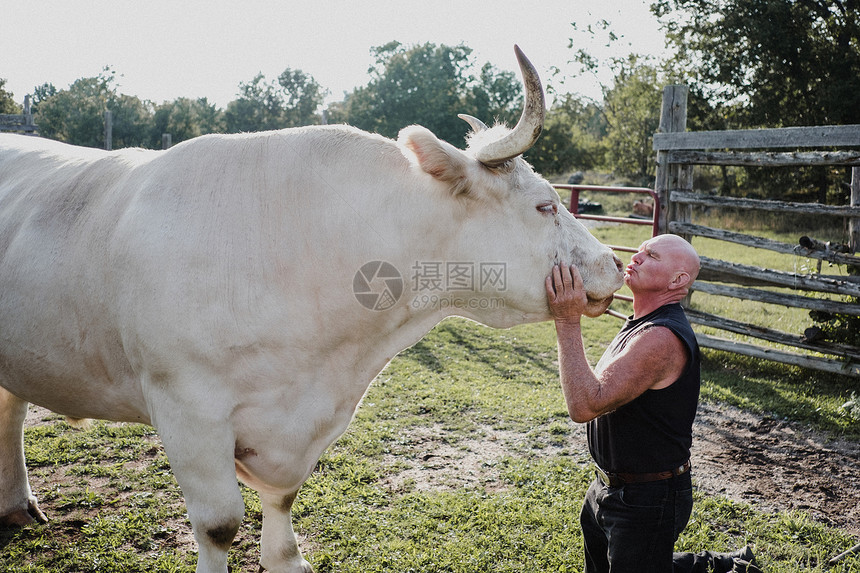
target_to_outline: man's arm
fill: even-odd
[[[549,305],[555,320],[558,342],[561,385],[570,416],[575,422],[587,422],[632,400],[647,390],[666,387],[679,377],[686,365],[687,357],[683,343],[666,327],[653,327],[632,339],[623,352],[595,373],[591,368],[585,355],[580,322],[587,300],[578,271],[575,267],[563,268],[556,266],[546,282]]]

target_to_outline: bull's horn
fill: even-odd
[[[488,129],[488,126],[479,119],[473,116],[466,114],[458,114],[458,118],[459,118],[467,122],[471,127],[474,132],[477,133]]]
[[[515,45],[515,51],[523,78],[525,93],[525,104],[520,118],[517,124],[508,135],[497,141],[487,145],[476,152],[476,159],[489,167],[497,166],[523,153],[533,146],[541,132],[545,114],[545,100],[540,80],[536,69],[525,56],[519,47]]]

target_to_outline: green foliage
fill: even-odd
[[[276,85],[266,83],[263,74],[258,74],[251,82],[240,84],[240,98],[229,103],[225,112],[225,124],[228,132],[255,131],[262,131],[282,127],[281,122],[283,100]]]
[[[844,414],[856,422],[860,422],[860,398],[852,390],[849,400],[842,404],[843,405],[839,408],[846,413]]]
[[[327,92],[309,75],[302,71],[288,68],[278,77],[277,82],[267,83],[263,74],[258,74],[251,82],[240,84],[240,97],[228,105],[224,115],[225,130],[230,133],[278,129],[320,123],[318,114]]]
[[[663,65],[654,63],[652,58],[632,53],[625,56],[616,56],[600,60],[583,48],[579,48],[574,51],[573,61],[581,66],[580,75],[597,75],[599,70],[606,69],[611,70],[613,80],[608,84],[598,80],[602,93],[602,101],[598,105],[605,128],[599,142],[604,154],[598,165],[620,176],[632,179],[636,186],[649,185],[653,180],[655,169],[655,154],[652,148],[652,137],[659,127],[662,89],[664,85],[677,82],[675,72]],[[595,40],[599,39],[607,45],[616,45],[621,39],[612,31],[610,22],[602,20],[592,25],[573,27],[577,37],[570,40],[571,47],[579,45],[583,36]]]
[[[845,314],[816,311],[810,311],[809,316],[823,331],[827,340],[838,341],[842,343],[860,347],[860,316]],[[860,266],[850,265],[846,265],[848,275],[856,276],[860,275]],[[847,300],[855,304],[860,304],[860,298],[854,297]]]
[[[461,108],[471,49],[461,45],[456,47],[440,46],[430,43],[408,48],[396,41],[370,50],[377,61],[371,71],[371,82],[347,102],[349,124],[393,138],[405,126],[416,123],[428,128],[443,140],[462,145],[467,129],[467,125],[456,117]]]
[[[143,101],[136,97],[123,94],[118,94],[114,92],[112,97],[105,106],[111,111],[112,131],[112,148],[141,147],[147,147],[150,142],[149,132],[152,116],[152,105],[148,102]]]
[[[542,133],[537,143],[524,154],[525,159],[539,172],[547,176],[573,170],[588,170],[602,164],[603,146],[601,139],[605,125],[604,118],[598,107],[572,95],[557,98],[547,113]]]
[[[495,122],[502,122],[512,126],[516,123],[522,100],[522,90],[519,80],[513,72],[500,71],[487,62],[482,67],[475,86],[466,95],[466,100],[470,115],[480,118],[489,124]]]
[[[661,83],[658,79],[658,70],[652,66],[640,63],[637,57],[631,57],[617,72],[614,85],[604,96],[604,110],[608,125],[608,133],[603,143],[606,149],[606,164],[613,166],[613,170],[622,175],[636,178],[645,185],[652,180],[656,169],[656,157],[652,147],[652,137],[659,127],[661,103]]]
[[[161,135],[167,133],[171,134],[171,139],[174,144],[208,133],[219,133],[224,131],[223,120],[223,114],[205,98],[194,99],[184,98],[179,98],[171,102],[166,102],[155,107],[153,122],[154,126],[150,131],[147,148],[160,148],[162,143]]]
[[[240,85],[241,96],[230,104],[223,112],[205,98],[180,98],[159,105],[117,92],[115,72],[107,68],[100,76],[79,79],[66,90],[57,90],[52,84],[45,84],[35,89],[33,110],[42,136],[78,145],[93,147],[104,147],[104,112],[110,110],[112,114],[112,148],[135,147],[162,148],[162,134],[169,133],[174,144],[207,133],[265,130],[319,123],[318,112],[326,92],[312,77],[299,70],[286,69],[275,83],[267,83],[262,75]]]
[[[34,107],[35,120],[39,126],[41,136],[90,147],[104,147],[104,113],[116,98],[115,73],[106,69],[99,76],[77,80],[66,90],[56,91],[46,86],[42,94],[38,94]]]
[[[714,124],[717,129],[860,123],[860,6],[855,2],[832,0],[797,2],[790,0],[731,0],[717,4],[706,0],[657,0],[651,5],[667,32],[675,54],[672,63],[694,88],[695,97],[707,102],[713,112],[693,121]],[[826,204],[829,189],[840,190],[840,182],[846,180],[845,169],[807,168],[798,171],[748,170],[751,182],[769,196],[790,200],[781,193],[784,188],[806,190],[806,197]]]
[[[66,90],[57,90],[52,84],[45,84],[35,90],[33,109],[40,136],[89,147],[105,147],[105,111],[110,110],[112,114],[112,146],[116,148],[146,146],[149,136],[148,132],[152,112],[150,104],[136,97],[117,93],[115,72],[107,68],[96,77],[78,79]]]
[[[300,70],[288,68],[278,76],[278,84],[284,93],[284,118],[286,122],[286,127],[297,127],[317,123],[318,113],[328,92],[310,75]]]
[[[392,138],[405,126],[419,124],[431,130],[440,138],[460,147],[464,145],[468,125],[456,116],[460,113],[468,113],[488,123],[498,120],[508,123],[515,122],[520,108],[521,86],[512,73],[499,72],[487,63],[476,75],[470,49],[464,45],[454,46],[438,45],[431,43],[407,47],[397,41],[371,49],[376,61],[370,71],[371,79],[368,85],[357,89],[345,101],[343,120],[354,126]]]
[[[239,86],[239,97],[221,111],[204,99],[181,98],[158,105],[117,93],[115,73],[108,68],[97,77],[80,79],[63,91],[45,83],[34,91],[34,109],[42,136],[80,145],[98,147],[104,146],[104,112],[109,109],[113,115],[113,148],[133,146],[160,148],[162,133],[171,133],[173,144],[207,133],[261,131],[321,123],[320,111],[327,92],[313,77],[302,71],[288,68],[274,81],[268,81],[261,73]],[[468,125],[457,118],[457,113],[469,113],[490,123],[497,121],[513,124],[517,120],[521,105],[522,93],[518,78],[512,72],[502,72],[486,63],[476,74],[468,47],[427,44],[408,48],[396,42],[372,49],[376,58],[371,82],[330,107],[328,121],[347,123],[392,137],[403,127],[416,123],[424,125],[444,140],[463,146]]]
[[[826,339],[829,340],[860,347],[860,317],[853,315],[815,311],[810,311],[809,315],[813,322],[817,324],[823,331]],[[860,299],[854,298],[848,300],[855,304],[860,303]]]
[[[841,124],[860,123],[860,7],[856,3],[825,0],[798,2],[787,0],[732,0],[718,5],[704,0],[659,0],[652,7],[662,19],[670,39],[678,50],[678,62],[684,65],[690,77],[705,89],[713,102],[741,106],[748,126],[766,126]]]
[[[22,111],[22,107],[15,103],[14,98],[14,94],[5,90],[4,87],[7,81],[6,79],[0,77],[0,114],[20,114]]]

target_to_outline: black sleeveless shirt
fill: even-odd
[[[692,440],[692,427],[696,412],[700,388],[700,364],[699,349],[694,333],[679,303],[664,306],[641,318],[628,320],[607,349],[596,368],[599,373],[602,365],[619,354],[633,337],[654,326],[662,326],[670,329],[685,345],[688,355],[687,365],[679,378],[668,387],[655,390],[649,389],[632,401],[611,412],[590,421],[587,425],[589,450],[597,465],[609,472],[645,473],[660,472],[678,467],[689,459]]]

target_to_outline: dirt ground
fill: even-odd
[[[701,404],[695,425],[692,457],[694,481],[700,491],[751,504],[761,511],[803,510],[816,520],[860,536],[860,443],[829,439],[798,425],[751,414],[730,406]],[[411,446],[422,453],[408,463],[412,466],[390,480],[389,487],[395,490],[408,480],[420,489],[439,489],[481,484],[490,491],[499,485],[493,470],[493,461],[511,454],[511,448],[522,449],[524,437],[486,428],[486,438],[447,446],[439,435],[442,431],[430,429],[423,435],[413,436]],[[584,425],[572,425],[571,435],[564,446],[544,446],[545,454],[564,452],[587,454]],[[398,456],[397,462],[404,464],[403,456]]]
[[[841,440],[830,440],[801,426],[767,417],[759,417],[727,406],[701,405],[695,426],[693,453],[696,480],[701,490],[753,504],[760,510],[803,510],[819,521],[860,536],[860,443]]]

